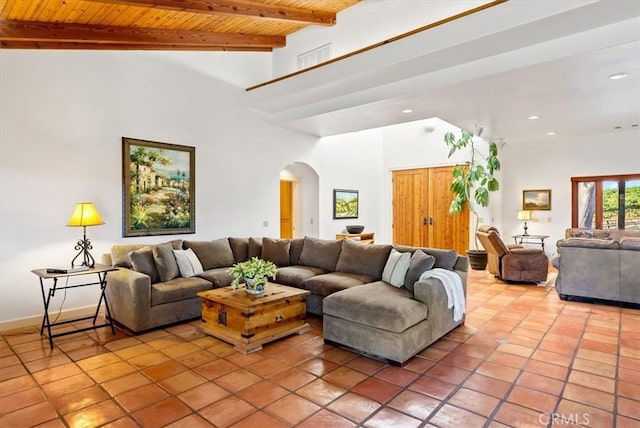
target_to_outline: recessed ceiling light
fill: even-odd
[[[530,120],[536,120],[540,118],[540,116],[536,115],[532,115],[527,118]]]
[[[411,109],[406,109],[402,110],[402,113],[409,114],[407,113],[411,113],[414,111]]]
[[[624,78],[628,76],[628,73],[622,72],[618,73],[616,73],[609,76],[609,79],[614,80],[616,80]]]
[[[552,131],[551,132],[547,132],[546,135],[551,136],[556,135],[556,133]]]

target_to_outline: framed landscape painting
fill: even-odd
[[[334,189],[333,194],[333,219],[343,219],[358,218],[358,210],[359,206],[358,191],[356,190]]]
[[[195,233],[195,147],[148,141],[122,137],[123,163],[122,167],[123,181],[123,237]]]
[[[546,189],[544,190],[523,190],[523,197],[522,210],[551,210],[551,189]]]

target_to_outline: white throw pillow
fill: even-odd
[[[173,250],[178,266],[180,273],[182,277],[190,277],[202,274],[204,272],[203,267],[196,255],[191,248],[184,250]]]
[[[410,265],[411,256],[410,252],[402,253],[394,249],[392,249],[382,274],[382,280],[398,288],[403,286],[405,277]]]

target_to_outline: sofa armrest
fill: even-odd
[[[469,266],[469,264],[468,257],[459,255],[455,263],[453,268],[455,271],[468,272]]]
[[[428,278],[418,281],[414,285],[414,298],[427,306],[427,318],[432,327],[431,328],[432,334],[436,336],[434,339],[444,334],[457,324],[453,319],[453,309],[448,309],[448,299],[446,291],[441,281],[435,278]],[[466,288],[465,290],[465,299],[466,297]]]
[[[106,294],[107,294],[112,317],[116,321],[125,326],[135,331],[138,331],[138,326],[145,325],[148,317],[151,299],[151,280],[148,275],[125,268],[120,268],[116,271],[110,272],[107,276],[107,281]]]
[[[553,267],[559,270],[560,268],[560,255],[557,253],[552,256],[551,261]]]
[[[101,264],[108,266],[113,266],[111,254],[109,253],[103,253],[101,257]]]

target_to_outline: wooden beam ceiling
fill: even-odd
[[[327,25],[334,25],[336,21],[336,14],[307,9],[272,5],[254,1],[220,1],[198,0],[93,0],[100,2],[123,5],[147,7],[155,7],[161,9],[197,13],[201,13],[217,15],[241,16],[277,20],[284,20],[306,24]]]
[[[0,47],[18,49],[90,49],[143,50],[270,51],[274,48],[285,46],[287,35],[311,25],[335,25],[337,12],[356,3],[360,0],[144,0],[73,0],[57,1],[35,0],[3,0],[0,10]]]

